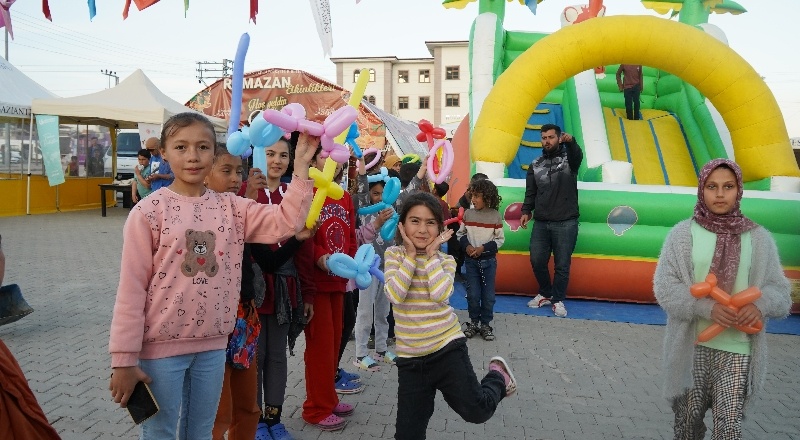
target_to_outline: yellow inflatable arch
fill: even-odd
[[[473,131],[471,142],[472,160],[510,164],[514,157],[527,121],[536,106],[548,92],[570,77],[595,66],[621,63],[646,65],[672,73],[695,87],[710,100],[722,116],[731,134],[736,160],[742,165],[745,181],[758,180],[776,175],[800,177],[800,171],[789,147],[789,138],[782,115],[773,94],[755,70],[736,52],[703,31],[680,23],[649,16],[614,16],[592,19],[580,24],[564,28],[540,40],[517,58],[498,79],[484,102]]]

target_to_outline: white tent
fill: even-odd
[[[47,99],[34,99],[32,106],[33,114],[58,115],[60,124],[74,124],[101,125],[118,128],[137,128],[139,123],[162,124],[172,115],[184,112],[196,111],[170,98],[158,89],[142,70],[137,70],[114,87],[95,93],[69,98]],[[219,132],[227,131],[227,122],[223,119],[208,117]]]
[[[50,92],[40,85],[25,75],[10,63],[4,59],[0,58],[0,118],[6,118],[6,117],[26,119],[30,117],[31,111],[31,103],[33,99],[42,98],[56,98],[57,96]]]

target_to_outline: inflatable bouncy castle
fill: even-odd
[[[501,0],[480,0],[479,15],[474,22],[470,39],[470,115],[452,141],[457,151],[469,148],[471,163],[456,164],[455,174],[463,183],[474,172],[484,172],[500,189],[506,241],[499,255],[497,291],[532,294],[538,289],[529,262],[529,230],[518,227],[528,164],[541,154],[540,126],[552,122],[575,136],[585,153],[579,176],[580,225],[578,242],[573,258],[568,293],[570,297],[653,303],[652,277],[664,237],[676,223],[691,216],[696,199],[698,170],[711,158],[724,157],[735,160],[743,169],[746,190],[741,210],[773,233],[787,276],[792,280],[794,311],[800,311],[800,172],[793,154],[784,121],[773,94],[755,70],[728,45],[722,30],[705,22],[713,6],[720,12],[746,12],[733,1],[642,2],[660,12],[683,2],[678,22],[651,16],[607,16],[601,1],[565,8],[561,30],[551,34],[503,30],[506,3]],[[614,74],[621,63],[645,65],[641,120],[626,120],[622,94],[618,90]],[[461,7],[470,0],[449,0],[444,6]]]

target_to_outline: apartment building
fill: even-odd
[[[468,61],[468,41],[426,41],[426,46],[431,56],[430,58],[398,58],[394,56],[372,57],[339,57],[330,59],[336,66],[337,84],[351,91],[361,69],[368,69],[370,77],[365,96],[368,101],[386,112],[405,120],[416,121],[427,119],[437,126],[445,128],[451,137],[460,122],[468,113],[469,68]]]

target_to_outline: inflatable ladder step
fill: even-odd
[[[546,109],[535,109],[533,112],[533,114],[548,114],[550,113],[550,109],[548,108],[544,108]]]
[[[537,148],[541,148],[542,146],[541,142],[538,142],[521,140],[519,144],[526,147]]]
[[[526,124],[525,129],[532,130],[541,130],[542,126],[542,124]]]

